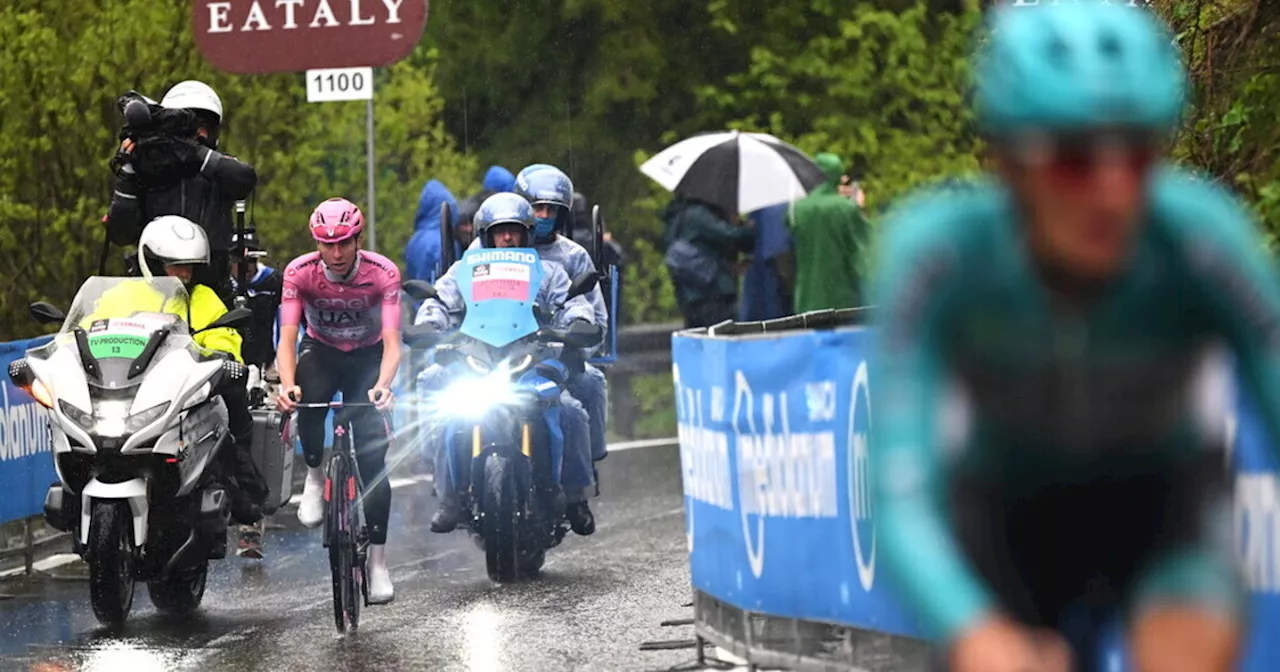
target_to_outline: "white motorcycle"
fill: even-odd
[[[74,549],[88,563],[91,605],[98,620],[113,627],[122,624],[130,612],[136,580],[146,581],[154,605],[164,612],[187,612],[197,609],[204,595],[209,560],[225,558],[230,496],[215,482],[211,465],[220,450],[234,450],[220,389],[227,384],[244,384],[245,366],[198,348],[186,319],[189,298],[183,284],[175,278],[90,277],[79,290],[68,314],[45,302],[32,304],[30,314],[41,323],[63,325],[50,343],[31,350],[10,365],[9,378],[47,408],[58,482],[49,487],[44,506],[46,521],[54,528],[72,533]],[[204,329],[239,326],[251,319],[250,311],[237,308]]]

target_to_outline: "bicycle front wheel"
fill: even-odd
[[[341,634],[357,630],[363,591],[363,572],[357,559],[356,514],[357,498],[354,468],[348,456],[335,450],[335,455],[331,458],[328,482],[326,486],[328,501],[326,506],[328,549],[332,578],[335,626]]]

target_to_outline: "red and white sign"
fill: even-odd
[[[408,56],[417,44],[426,25],[428,10],[428,0],[193,0],[192,17],[197,45],[207,60],[221,70],[238,74],[305,71],[314,69],[387,66]]]

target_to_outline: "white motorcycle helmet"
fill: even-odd
[[[163,265],[194,264],[208,264],[210,260],[210,246],[206,232],[196,224],[187,218],[175,215],[167,215],[156,218],[145,227],[141,233],[138,245],[142,275],[149,280],[154,277],[148,262],[154,260]]]
[[[223,105],[217,93],[208,85],[196,80],[186,80],[175,85],[166,93],[160,103],[162,107],[176,109],[201,110],[214,114],[220,122],[223,116]]]

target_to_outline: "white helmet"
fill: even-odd
[[[210,260],[210,246],[206,232],[200,227],[187,218],[175,215],[165,215],[152,220],[142,231],[138,244],[139,254],[143,257],[140,264],[143,275],[150,280],[152,276],[145,257],[152,257],[167,265],[176,264],[208,264]]]
[[[174,85],[165,95],[160,103],[162,107],[177,109],[204,110],[215,114],[220,121],[223,116],[223,107],[220,98],[212,88],[201,82],[194,80],[187,80]]]

